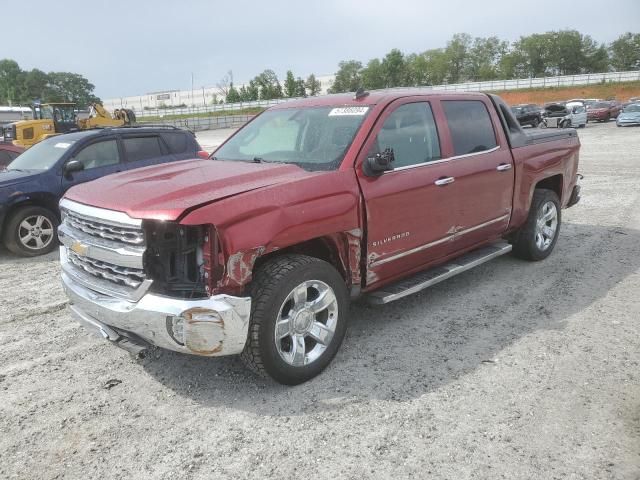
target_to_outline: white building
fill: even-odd
[[[220,89],[214,85],[207,87],[196,87],[192,90],[170,90],[153,92],[143,95],[107,99],[103,101],[103,106],[109,110],[113,110],[117,108],[128,108],[137,111],[167,107],[174,107],[184,105],[188,107],[203,107],[211,105],[224,99],[224,96],[220,94]],[[335,75],[323,75],[315,78],[321,82],[321,90],[320,94],[326,94],[333,82]],[[241,88],[244,85],[238,85],[237,88]]]

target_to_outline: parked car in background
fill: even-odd
[[[401,90],[313,97],[273,106],[248,123],[217,149],[208,163],[182,162],[114,175],[69,190],[60,204],[65,214],[60,228],[62,279],[74,317],[90,331],[131,352],[140,353],[151,344],[179,352],[212,357],[239,354],[251,369],[285,384],[299,384],[321,373],[338,351],[348,325],[349,300],[362,296],[376,306],[400,299],[513,250],[519,258],[536,261],[550,256],[560,232],[561,210],[579,202],[578,166],[580,143],[575,130],[522,129],[507,105],[496,96],[477,93],[427,93],[423,90]],[[106,247],[101,231],[114,231],[114,241]]]
[[[616,119],[616,124],[618,127],[627,126],[631,126],[640,125],[640,102],[638,103],[634,103],[626,106]]]
[[[621,106],[617,102],[611,101],[600,101],[592,104],[587,111],[588,119],[592,121],[608,122],[612,118],[616,118],[619,114],[621,110]]]
[[[10,163],[19,155],[25,150],[22,147],[16,146],[10,143],[0,142],[0,171],[4,168]]]
[[[640,97],[632,97],[627,100],[627,101],[622,103],[622,107],[623,109],[629,105],[637,103],[640,103]]]
[[[584,105],[578,101],[570,104],[558,103],[554,103],[546,104],[543,114],[543,127],[576,128],[584,128],[588,122],[587,111]]]
[[[207,153],[202,151],[192,132],[173,128],[146,128],[123,128],[86,130],[57,136],[44,140],[28,149],[9,164],[6,170],[0,171],[0,235],[6,247],[14,253],[29,256],[39,255],[52,251],[57,245],[56,229],[60,221],[58,203],[67,188],[117,172],[158,164],[199,157],[207,158]],[[104,238],[111,238],[113,232],[104,231]]]
[[[521,126],[525,126],[538,127],[542,120],[542,111],[540,107],[536,105],[532,104],[524,104],[520,105],[517,105],[510,107],[515,116]]]

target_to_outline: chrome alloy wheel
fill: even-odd
[[[540,251],[545,251],[550,247],[554,240],[558,226],[558,212],[554,202],[549,201],[544,203],[539,211],[536,223],[535,241],[537,246]]]
[[[275,326],[275,341],[277,350],[280,356],[287,364],[298,367],[308,365],[318,359],[331,343],[338,321],[338,301],[332,288],[324,282],[316,280],[310,280],[302,283],[293,289],[280,307]]]
[[[34,215],[25,218],[18,226],[18,237],[22,245],[26,248],[32,250],[41,250],[47,247],[53,241],[54,235],[54,228],[51,222],[46,216],[40,215]]]

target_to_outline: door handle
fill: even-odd
[[[504,163],[499,165],[496,168],[497,171],[507,171],[511,169],[513,165]]]
[[[444,186],[452,183],[456,180],[455,179],[454,177],[443,177],[441,178],[440,178],[433,183],[438,186]]]

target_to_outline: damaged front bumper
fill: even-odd
[[[221,356],[241,353],[247,340],[251,301],[249,297],[235,297],[222,294],[213,296],[207,299],[177,299],[148,293],[136,302],[105,295],[87,288],[74,280],[69,273],[62,271],[62,278],[64,289],[70,300],[70,309],[77,321],[92,332],[133,353],[141,353],[149,344],[183,353],[207,356]]]

